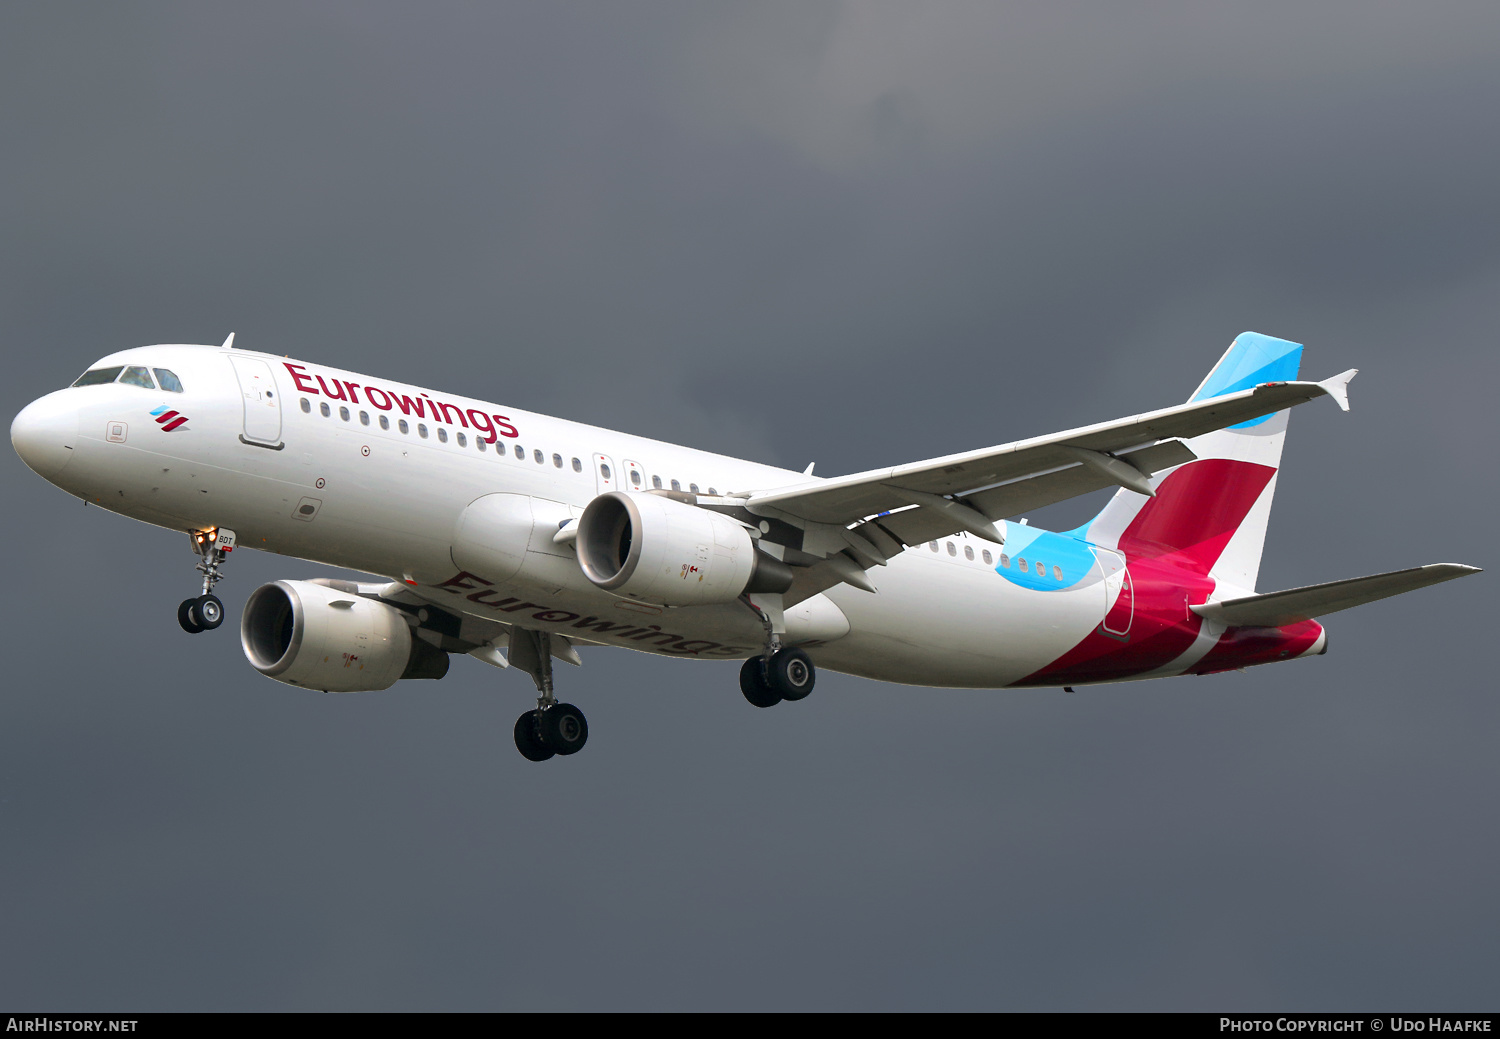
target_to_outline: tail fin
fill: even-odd
[[[1093,543],[1118,548],[1129,556],[1170,556],[1178,564],[1242,589],[1254,591],[1289,414],[1283,411],[1185,441],[1198,459],[1152,477],[1153,498],[1126,490],[1119,491],[1086,529]],[[1189,400],[1196,401],[1250,388],[1262,383],[1296,380],[1300,366],[1302,345],[1247,331],[1239,335]]]

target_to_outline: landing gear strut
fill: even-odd
[[[183,630],[193,634],[218,628],[224,620],[224,608],[221,600],[212,593],[212,588],[224,576],[219,572],[225,558],[234,549],[236,542],[235,532],[224,528],[215,528],[207,531],[194,532],[190,534],[193,550],[201,558],[196,568],[203,574],[202,593],[198,597],[185,600],[178,607],[178,621]]]
[[[779,596],[744,596],[761,621],[766,633],[766,643],[762,655],[745,660],[740,673],[740,688],[747,701],[759,708],[771,707],[780,702],[801,700],[812,692],[816,677],[814,664],[803,650],[781,645],[781,636],[784,632],[784,617]]]
[[[588,738],[588,726],[582,711],[574,705],[558,702],[553,691],[551,636],[548,632],[514,628],[510,638],[509,663],[531,674],[539,693],[536,709],[521,714],[513,728],[517,750],[530,761],[544,761],[556,755],[569,755],[581,750]]]

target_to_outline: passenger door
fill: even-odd
[[[1123,639],[1128,637],[1133,617],[1133,586],[1125,557],[1117,552],[1095,546],[1094,551],[1104,576],[1104,616],[1101,626],[1104,633]]]
[[[282,423],[279,397],[269,365],[264,361],[252,357],[232,356],[230,360],[233,366],[241,393],[243,406],[243,441],[263,446],[282,447],[280,436]]]

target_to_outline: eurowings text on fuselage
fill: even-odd
[[[72,494],[120,514],[189,533],[204,575],[201,595],[181,603],[178,620],[188,632],[218,627],[223,610],[212,588],[230,551],[247,546],[388,577],[383,582],[279,581],[253,592],[241,621],[242,646],[254,666],[276,680],[328,692],[385,689],[401,678],[441,678],[455,652],[529,673],[541,696],[516,725],[517,747],[533,761],[579,749],[588,735],[582,713],[553,696],[552,661],[580,662],[576,647],[616,646],[693,659],[742,659],[741,692],[758,707],[808,695],[818,666],[884,681],[955,687],[1059,686],[1218,671],[1324,653],[1327,636],[1314,616],[1475,571],[1452,563],[1266,596],[1253,591],[1290,407],[1326,394],[1346,409],[1349,372],[1321,383],[1297,382],[1301,346],[1245,332],[1186,404],[1031,440],[830,480],[304,362],[225,347],[169,345],[131,349],[102,358],[72,386],[35,400],[12,423],[13,446],[35,472]],[[1082,528],[1059,534],[1004,520],[1043,505],[1113,485],[1119,489],[1103,511]]]

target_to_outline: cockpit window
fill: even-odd
[[[83,386],[113,383],[123,370],[123,366],[110,367],[91,370],[85,373],[76,380],[73,386]]]
[[[153,369],[162,390],[171,392],[180,393],[184,392],[183,386],[177,376],[170,370],[157,368]]]
[[[128,384],[150,389],[156,389],[155,384],[147,368],[143,366],[129,366],[125,370],[119,381],[124,384]]]

